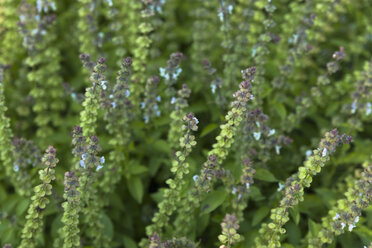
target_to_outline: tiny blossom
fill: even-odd
[[[198,175],[194,175],[193,178],[194,183],[199,177]]]
[[[257,120],[256,123],[257,127],[260,127],[260,124]]]
[[[112,94],[110,94],[109,97],[111,99],[115,96]]]
[[[341,223],[341,228],[344,229],[346,225],[345,223]]]
[[[80,160],[80,166],[83,168],[85,168],[85,164],[84,160]]]
[[[253,135],[256,140],[259,140],[261,136],[261,132],[254,132]]]
[[[280,152],[281,146],[276,145],[275,148],[277,156],[278,154],[279,156]]]
[[[349,224],[349,228],[348,229],[350,233],[353,229],[353,228],[357,227],[353,224]]]
[[[145,102],[141,102],[141,108],[144,109],[146,105],[146,103]]]
[[[357,109],[357,105],[356,101],[353,101],[351,108],[352,108],[351,111],[352,115],[353,114],[355,113]]]
[[[340,218],[340,216],[337,212],[334,218],[333,216],[333,220],[336,220]]]
[[[127,90],[125,92],[126,97],[129,97],[130,96],[130,92],[131,91]]]
[[[284,187],[284,185],[280,183],[279,182],[279,187],[277,191],[282,191]]]
[[[159,110],[157,111],[156,112],[156,116],[160,116],[161,115],[161,111]]]
[[[236,194],[237,190],[238,189],[234,187],[232,191],[232,194]]]
[[[271,129],[269,133],[269,136],[271,136],[275,134],[276,130],[275,129]]]
[[[161,96],[157,96],[156,99],[159,103],[161,100]]]
[[[103,90],[106,90],[107,88],[106,83],[107,85],[107,81],[101,81],[101,85]]]
[[[369,101],[366,105],[366,115],[370,115],[372,111],[372,107],[370,102]]]
[[[357,216],[354,221],[354,223],[358,223],[359,221],[359,216]]]
[[[171,100],[171,104],[174,104],[176,102],[176,98],[174,97],[172,97]]]
[[[144,116],[144,122],[147,123],[149,122],[149,116]]]
[[[200,123],[199,122],[197,118],[195,117],[192,118],[195,120],[196,124]]]
[[[250,183],[246,183],[246,188],[249,189],[250,187]]]
[[[322,157],[325,157],[326,156],[328,151],[327,148],[324,148],[322,152]]]
[[[13,170],[16,172],[20,171],[19,170],[19,166],[18,165],[14,165]]]
[[[104,167],[102,165],[98,165],[96,168],[96,171],[98,171]]]
[[[160,72],[160,76],[165,78],[167,76],[166,71],[166,69],[164,68],[159,68]]]
[[[212,93],[214,94],[216,91],[217,86],[215,84],[211,84],[211,87],[210,85]]]
[[[87,155],[89,154],[86,153],[81,155],[82,160],[85,160]]]
[[[312,150],[308,150],[307,149],[306,154],[307,157],[312,155]]]
[[[105,163],[105,157],[103,155],[100,159],[100,163],[103,164]]]
[[[242,198],[242,194],[239,194],[238,196],[238,200],[240,200]]]
[[[111,102],[112,107],[115,108],[117,107],[115,106],[117,106],[115,102]]]

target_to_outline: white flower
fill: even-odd
[[[232,191],[232,194],[236,194],[237,190],[235,187],[234,187]]]
[[[238,196],[238,200],[240,200],[242,198],[242,194],[239,194]]]
[[[260,127],[260,124],[257,120],[256,123],[257,127]]]
[[[128,90],[127,89],[125,93],[126,97],[129,97],[130,95],[130,91]]]
[[[112,107],[115,108],[116,108],[116,103],[115,102],[111,102]]]
[[[230,15],[231,14],[233,9],[233,5],[229,5],[228,7],[228,11]]]
[[[334,218],[333,216],[333,220],[336,220],[340,218],[340,216],[337,212]]]
[[[156,99],[159,103],[161,100],[161,96],[157,96]]]
[[[359,221],[359,216],[357,216],[354,221],[354,223],[358,223]]]
[[[159,109],[156,113],[156,116],[160,116],[161,112]]]
[[[367,116],[371,114],[372,110],[372,108],[370,107],[372,107],[370,102],[369,101],[366,105],[366,114]]]
[[[341,223],[341,228],[344,229],[346,225],[345,223]]]
[[[353,228],[357,227],[353,224],[349,224],[349,228],[348,229],[350,233],[353,229]]]
[[[86,166],[84,160],[80,160],[80,166],[83,168],[87,167]]]
[[[98,165],[96,168],[96,171],[98,171],[104,167],[102,165]]]
[[[216,85],[215,84],[211,84],[211,87],[210,85],[212,93],[214,94],[216,90]]]
[[[176,98],[174,97],[172,97],[171,100],[171,104],[174,104],[176,102]]]
[[[106,83],[108,82],[106,81],[101,81],[101,85],[103,90],[106,90],[107,88]]]
[[[275,134],[276,130],[275,129],[271,129],[269,133],[269,136],[271,136]]]
[[[275,148],[277,156],[278,154],[279,156],[280,152],[281,146],[276,145]]]
[[[13,170],[16,172],[20,171],[19,170],[19,166],[18,165],[14,165]]]
[[[249,189],[250,187],[250,183],[246,183],[246,188]]]
[[[113,99],[114,95],[113,97],[113,94],[110,94],[109,97],[111,99]]]
[[[103,155],[100,159],[100,163],[103,164],[105,163],[105,157]]]
[[[282,191],[284,187],[284,185],[280,183],[279,182],[279,187],[277,191]]]
[[[160,75],[161,77],[165,77],[168,76],[165,71],[166,71],[165,68],[160,68],[159,71],[160,71]]]
[[[221,22],[224,20],[224,16],[221,10],[218,14],[219,17]]]
[[[197,118],[196,117],[193,118],[195,121],[197,125],[199,122]]]
[[[307,158],[308,157],[312,155],[312,150],[307,150],[306,153]]]
[[[259,140],[261,136],[261,132],[254,132],[253,135],[256,140]]]
[[[147,123],[149,122],[149,116],[144,116],[144,122]]]
[[[177,79],[181,72],[182,72],[182,68],[177,68],[176,72],[173,74],[174,79]]]
[[[85,160],[88,154],[89,153],[86,153],[81,155],[82,160]]]
[[[113,5],[113,4],[112,0],[106,0],[106,1],[110,7]]]
[[[354,100],[351,106],[351,113],[354,114],[356,112],[357,108],[357,102],[355,101]]]
[[[194,175],[193,178],[194,183],[199,177],[198,175]]]
[[[141,108],[144,109],[146,105],[146,103],[145,102],[141,102]]]
[[[324,148],[322,152],[322,157],[325,157],[326,156],[328,151],[327,148]]]

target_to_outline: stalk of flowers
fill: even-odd
[[[147,70],[146,70],[148,62],[150,47],[152,41],[149,36],[154,29],[152,25],[152,19],[157,12],[157,7],[160,3],[159,0],[142,0],[143,7],[141,13],[142,18],[142,22],[136,27],[140,34],[137,38],[135,42],[136,44],[133,48],[133,70],[134,72],[133,76],[136,83],[131,86],[133,86],[131,90],[132,94],[132,98],[133,106],[137,107],[140,103],[140,96],[144,91],[147,75]]]
[[[233,51],[234,42],[232,38],[232,28],[231,17],[234,7],[233,2],[229,0],[220,0],[219,2],[220,4],[218,12],[218,15],[221,22],[220,30],[223,35],[223,40],[221,45],[225,50],[224,55],[223,53],[222,59],[224,63],[224,74],[225,78],[224,82],[228,88],[232,87],[235,80],[236,73],[235,73],[237,66],[236,67],[237,55]]]
[[[290,177],[284,190],[284,195],[278,207],[271,210],[271,216],[270,214],[271,221],[269,224],[263,223],[259,231],[260,235],[255,240],[257,247],[280,247],[280,236],[286,232],[283,226],[289,219],[289,213],[288,215],[289,208],[293,207],[298,204],[298,202],[303,201],[304,189],[311,186],[313,176],[317,175],[321,170],[321,169],[330,159],[330,155],[335,152],[338,145],[352,143],[352,138],[344,134],[341,134],[335,129],[326,133],[324,138],[321,140],[318,148],[314,150],[312,155],[308,157],[303,166],[299,168],[298,173]]]
[[[80,238],[79,231],[80,233],[79,224],[80,200],[80,192],[77,190],[79,186],[79,180],[75,173],[70,171],[65,173],[64,180],[64,193],[63,198],[64,196],[65,201],[62,205],[64,211],[63,216],[61,221],[64,225],[60,232],[63,239],[63,248],[76,248],[80,247]]]
[[[202,62],[203,64],[203,68],[212,79],[211,80],[210,86],[212,93],[216,95],[215,99],[215,103],[219,105],[220,109],[221,109],[225,108],[227,100],[222,92],[223,81],[221,77],[217,76],[217,71],[216,69],[212,67],[211,63],[206,59],[205,58]]]
[[[170,127],[168,134],[168,141],[170,145],[170,147],[174,149],[174,150],[178,150],[179,148],[179,139],[183,136],[183,131],[178,127],[182,126],[183,122],[183,116],[185,116],[185,112],[184,110],[188,107],[188,103],[187,100],[189,97],[191,93],[191,91],[186,84],[183,84],[182,88],[177,92],[178,96],[177,98],[173,97],[170,104],[174,104],[174,109],[171,113],[170,116],[171,120]]]
[[[266,57],[269,53],[268,47],[270,42],[274,41],[273,36],[271,33],[271,29],[276,25],[275,21],[273,19],[273,13],[275,12],[276,8],[272,1],[257,0],[255,3],[256,6],[265,10],[266,14],[262,21],[264,28],[264,32],[258,36],[258,41],[252,48],[252,52],[253,62],[258,69],[255,74],[256,81],[257,85],[253,90],[253,94],[258,96],[263,95],[263,93],[268,86],[265,82],[264,76],[265,72],[264,68],[267,61]],[[259,106],[261,104],[261,100],[257,99],[255,103]]]
[[[309,42],[307,34],[309,30],[313,25],[315,16],[312,12],[312,1],[307,1],[306,4],[294,2],[291,3],[290,6],[292,10],[290,14],[286,15],[285,19],[289,22],[284,22],[282,26],[281,41],[278,45],[277,51],[283,51],[283,53],[286,53],[285,60],[283,64],[280,68],[279,75],[272,80],[271,83],[275,88],[289,88],[288,79],[293,76],[296,67],[298,66],[296,62],[297,61],[304,58],[311,50],[311,46]],[[298,25],[292,25],[295,23],[301,23]],[[294,31],[292,27],[297,28]]]
[[[356,81],[355,91],[351,94],[352,102],[350,106],[348,103],[347,109],[352,115],[356,115],[358,119],[363,119],[363,117],[369,116],[372,112],[372,107],[371,103],[372,95],[371,91],[372,89],[372,60],[364,64],[363,71],[356,75],[357,83]]]
[[[248,158],[244,158],[243,163],[242,174],[240,178],[240,183],[236,184],[234,182],[234,177],[228,176],[223,180],[225,185],[230,191],[233,196],[232,203],[231,201],[232,214],[226,214],[225,218],[221,224],[222,230],[222,234],[218,237],[222,245],[219,247],[230,247],[235,243],[239,243],[242,239],[237,232],[239,228],[239,222],[245,220],[243,215],[244,211],[247,206],[248,197],[250,192],[250,187],[254,182],[253,178],[255,171],[253,168],[251,160]],[[225,174],[231,174],[229,173],[222,173]]]
[[[34,175],[32,168],[37,166],[39,168],[40,156],[40,152],[37,146],[31,141],[21,138],[14,138],[12,141],[13,153],[12,157],[14,158],[14,164],[13,169],[17,175],[16,180],[21,188],[20,190],[23,192],[23,195],[30,196],[32,193],[32,179]]]
[[[0,156],[2,162],[3,170],[5,171],[5,175],[8,177],[15,188],[18,194],[23,195],[28,195],[29,190],[24,188],[22,183],[17,180],[19,167],[14,167],[18,164],[15,164],[15,160],[13,156],[14,152],[14,148],[12,144],[12,140],[13,134],[10,125],[10,119],[5,115],[7,108],[5,101],[3,80],[5,71],[9,66],[7,66],[0,64],[0,137],[1,135],[0,144],[1,151]]]
[[[158,102],[160,102],[161,98],[158,94],[158,90],[159,78],[156,76],[151,76],[147,81],[145,91],[145,96],[144,100],[141,104],[141,108],[144,109],[144,121],[145,123],[149,123],[149,121],[158,116],[160,116],[161,112],[160,113]]]
[[[94,66],[91,73],[90,79],[92,86],[86,89],[85,95],[85,99],[83,103],[83,110],[80,115],[80,124],[84,131],[84,136],[88,137],[93,136],[95,132],[97,119],[99,108],[100,92],[105,90],[107,87],[107,83],[106,78],[104,74],[106,70],[106,60],[101,57]],[[91,69],[93,65],[88,54],[81,54],[80,58],[87,69]]]
[[[0,31],[1,39],[0,44],[2,48],[0,52],[0,63],[8,63],[12,64],[16,61],[19,56],[23,51],[22,49],[18,49],[22,46],[22,40],[18,33],[18,29],[17,25],[19,18],[18,11],[17,7],[20,1],[8,0],[1,0],[0,3],[1,8],[0,9],[0,14],[1,24]]]
[[[146,234],[150,237],[156,233],[160,235],[163,233],[162,229],[168,224],[171,215],[175,212],[177,208],[177,204],[180,200],[182,193],[185,189],[186,184],[184,178],[189,172],[189,164],[185,160],[192,150],[192,148],[196,145],[195,136],[191,133],[198,130],[198,121],[192,112],[184,116],[182,120],[183,120],[182,130],[184,131],[184,135],[179,140],[180,150],[175,153],[176,157],[172,162],[172,166],[171,171],[174,175],[174,179],[170,178],[165,182],[170,186],[163,192],[163,199],[158,205],[159,210],[154,216],[152,220],[153,224],[152,224],[146,228]]]
[[[42,183],[34,188],[34,194],[31,198],[32,201],[28,209],[26,218],[26,222],[23,228],[21,238],[20,248],[32,248],[37,246],[36,235],[43,230],[43,221],[44,213],[46,206],[49,202],[48,196],[52,195],[52,187],[51,183],[55,178],[55,168],[59,160],[56,157],[56,151],[54,147],[50,146],[46,149],[44,156],[42,158],[42,163],[45,168],[39,171],[40,179]]]
[[[120,181],[123,169],[122,165],[124,160],[127,146],[130,141],[131,134],[129,130],[129,122],[133,119],[132,106],[130,99],[129,101],[130,91],[131,71],[132,59],[129,57],[122,59],[121,68],[117,74],[116,83],[113,88],[109,93],[104,92],[104,107],[106,110],[104,117],[105,121],[107,122],[106,129],[112,136],[109,142],[113,149],[110,153],[110,162],[103,171],[104,175],[100,182],[100,188],[106,193],[112,191],[115,184]],[[101,102],[102,100],[102,93],[101,95]]]
[[[183,57],[183,54],[179,52],[175,52],[170,55],[170,59],[167,62],[167,66],[163,68],[160,68],[160,76],[164,78],[166,87],[165,92],[167,97],[170,98],[174,98],[176,95],[176,90],[174,87],[177,81],[178,76],[179,76],[182,71],[182,68],[180,67],[180,63]]]
[[[217,1],[199,1],[195,7],[195,10],[191,14],[193,21],[193,25],[192,40],[190,56],[192,61],[191,66],[193,71],[193,75],[192,82],[199,82],[199,78],[203,71],[200,66],[202,63],[203,58],[209,57],[212,54],[216,56],[220,56],[215,52],[219,50],[215,48],[220,46],[220,40],[216,35],[219,26],[218,19],[216,15],[219,5]]]
[[[211,191],[218,172],[220,169],[220,165],[227,156],[231,146],[234,142],[234,137],[240,124],[243,119],[243,115],[247,108],[246,106],[248,101],[253,98],[250,91],[252,86],[251,83],[254,79],[255,67],[251,67],[242,71],[243,81],[239,84],[239,89],[233,96],[237,99],[231,103],[231,109],[227,114],[225,118],[227,122],[221,126],[221,133],[216,137],[217,142],[213,145],[213,149],[209,153],[208,159],[204,164],[200,172],[200,176],[196,175],[193,178],[195,185],[194,187],[190,189],[187,195],[180,203],[181,206],[178,209],[178,215],[175,221],[175,233],[180,236],[187,234],[189,230],[187,227],[189,222],[192,220],[194,212],[199,206],[206,193]]]
[[[194,248],[198,247],[195,243],[185,238],[174,238],[169,240],[163,241],[161,239],[158,234],[154,234],[150,239],[150,243],[148,247],[149,248],[162,248],[175,247],[190,248]]]
[[[234,32],[233,35],[235,37],[233,49],[233,52],[237,58],[238,68],[245,68],[252,62],[248,59],[250,55],[248,47],[250,40],[248,40],[247,34],[257,26],[251,24],[254,22],[252,21],[254,14],[253,6],[255,1],[253,0],[248,1],[244,0],[236,0],[234,11],[231,16],[231,22],[235,29],[231,30]]]
[[[98,171],[103,168],[104,161],[104,157],[100,158],[96,155],[100,152],[101,148],[98,143],[98,138],[95,136],[91,136],[87,144],[87,139],[83,134],[83,129],[79,126],[75,126],[73,132],[73,138],[72,142],[73,146],[73,153],[76,158],[81,158],[76,167],[79,176],[79,186],[77,189],[80,194],[81,200],[81,205],[82,221],[83,227],[82,231],[87,237],[94,247],[109,247],[110,241],[108,237],[103,232],[103,225],[101,222],[101,211],[102,203],[99,198],[98,190],[97,189]]]
[[[98,13],[98,9],[97,2],[93,0],[78,0],[77,6],[78,10],[77,31],[78,35],[77,35],[80,45],[80,53],[87,53],[95,57],[98,55],[97,46],[96,42],[98,38],[98,25],[97,21]]]
[[[32,69],[27,75],[28,81],[32,84],[30,94],[35,101],[33,109],[36,113],[35,121],[39,128],[35,133],[43,146],[46,142],[46,138],[50,137],[53,130],[52,125],[55,127],[61,125],[62,121],[59,114],[64,108],[62,85],[62,79],[59,75],[61,59],[59,49],[54,45],[57,39],[55,21],[56,16],[52,12],[56,10],[56,4],[52,1],[37,1],[36,8],[23,1],[20,7],[20,20],[18,24],[20,33],[24,40],[23,45],[28,51],[28,57],[24,63]]]
[[[372,200],[372,164],[366,165],[365,163],[365,168],[361,175],[360,179],[356,180],[353,186],[346,191],[344,199],[338,200],[335,206],[330,210],[328,215],[322,219],[322,228],[316,237],[314,237],[309,240],[309,247],[313,248],[318,247],[323,247],[323,244],[329,244],[333,242],[335,236],[343,234],[346,227],[350,233],[356,226],[363,211],[368,207]]]

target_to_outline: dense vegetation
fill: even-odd
[[[372,83],[372,2],[367,0],[129,0],[0,0],[0,244],[4,247],[97,247],[151,247],[218,247],[222,248],[245,247],[372,247]]]

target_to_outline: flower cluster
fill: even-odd
[[[205,59],[202,61],[204,70],[212,77],[212,80],[210,84],[210,87],[213,94],[216,94],[216,102],[220,107],[221,108],[225,106],[226,102],[226,100],[221,91],[223,85],[223,81],[222,78],[217,76],[217,71],[216,69],[212,67],[211,63],[206,59]],[[216,93],[217,91],[217,95]]]
[[[42,231],[43,225],[43,218],[46,205],[51,201],[47,198],[52,194],[52,187],[51,183],[55,178],[55,168],[59,160],[56,157],[56,151],[54,147],[50,146],[46,149],[44,156],[42,158],[42,163],[45,168],[39,171],[40,179],[42,183],[34,188],[34,194],[31,199],[33,199],[28,209],[26,219],[27,220],[23,228],[21,237],[22,239],[19,247],[24,248],[31,248],[36,247],[36,237],[38,233]]]
[[[169,188],[164,190],[163,199],[158,205],[159,211],[155,215],[152,220],[153,224],[147,227],[146,230],[147,235],[150,236],[154,235],[155,233],[162,234],[162,230],[168,222],[170,217],[176,209],[177,206],[176,203],[180,202],[180,198],[182,193],[185,189],[185,185],[184,180],[185,175],[189,174],[189,164],[185,160],[192,150],[192,147],[196,146],[195,136],[191,133],[198,130],[198,121],[192,112],[188,114],[183,117],[184,124],[182,125],[182,129],[184,132],[184,136],[180,138],[180,150],[175,153],[176,157],[173,161],[171,171],[174,175],[174,179],[169,178],[166,182],[169,186]]]
[[[303,201],[304,188],[310,187],[313,177],[320,172],[322,168],[330,158],[330,155],[335,152],[336,147],[343,143],[346,144],[352,142],[352,138],[344,134],[339,134],[337,130],[335,129],[326,133],[324,138],[321,140],[318,148],[314,150],[312,155],[308,157],[303,166],[299,168],[298,173],[291,177],[290,180],[284,190],[284,195],[278,207],[271,210],[271,222],[268,224],[264,223],[259,231],[260,235],[255,241],[257,246],[262,247],[280,247],[280,236],[286,232],[283,226],[289,219],[288,210],[298,204],[298,202]]]
[[[79,180],[75,173],[70,171],[65,173],[64,180],[64,184],[65,188],[64,193],[64,199],[66,200],[62,205],[64,212],[62,219],[64,226],[60,232],[64,238],[63,245],[64,248],[76,248],[80,247],[80,237],[79,232],[80,232],[78,224],[79,224],[80,200],[80,193],[77,189],[79,186]]]
[[[353,187],[349,188],[345,194],[345,199],[338,200],[336,206],[329,211],[329,215],[322,219],[322,228],[316,237],[311,238],[309,241],[309,247],[313,248],[317,247],[321,247],[326,243],[332,243],[334,236],[344,233],[345,227],[350,233],[355,228],[361,216],[361,212],[368,207],[372,200],[372,166],[370,163],[361,174],[361,178],[355,181]]]
[[[86,89],[85,98],[83,105],[84,109],[80,115],[80,124],[84,131],[84,136],[88,137],[92,136],[95,132],[99,106],[100,95],[100,91],[107,89],[107,82],[104,75],[106,68],[105,59],[101,57],[98,60],[93,69],[91,73],[90,80],[92,82],[92,86]],[[80,57],[87,69],[91,69],[91,63],[89,63],[89,55],[81,54]]]
[[[73,147],[73,154],[80,159],[76,166],[76,171],[78,172],[79,182],[79,187],[76,189],[79,191],[81,198],[81,203],[82,223],[85,228],[85,232],[87,236],[91,241],[94,246],[101,247],[105,247],[109,246],[109,241],[108,236],[102,233],[103,225],[101,222],[101,211],[102,203],[99,199],[97,185],[98,171],[102,168],[105,161],[105,157],[98,157],[97,154],[102,150],[98,143],[98,138],[95,136],[91,136],[88,143],[86,138],[83,134],[83,130],[80,126],[75,126],[73,132],[73,137],[72,141]]]
[[[170,55],[170,59],[167,62],[167,66],[164,68],[160,68],[160,76],[164,78],[165,80],[166,88],[165,92],[168,97],[174,97],[177,90],[173,89],[178,77],[182,71],[182,67],[181,69],[179,65],[183,57],[183,54],[179,52],[175,52]]]
[[[150,119],[152,119],[158,116],[160,116],[161,112],[159,108],[158,102],[162,101],[161,100],[161,98],[158,94],[158,90],[157,92],[159,82],[159,78],[156,76],[152,76],[154,77],[150,77],[147,81],[145,92],[145,98],[143,102],[141,104],[141,108],[144,109],[144,121],[145,123],[149,123]]]
[[[226,214],[224,219],[221,225],[222,230],[222,234],[219,235],[218,238],[222,244],[219,248],[231,248],[235,243],[239,242],[240,238],[240,236],[237,232],[238,228],[239,230],[239,225],[238,220],[235,215],[231,214]]]
[[[182,120],[185,115],[185,113],[184,109],[188,107],[187,97],[188,98],[190,97],[191,91],[186,84],[183,84],[181,89],[177,92],[178,97],[173,97],[170,104],[174,104],[174,109],[171,113],[170,116],[172,120],[169,131],[168,136],[168,140],[172,148],[177,149],[179,142],[179,140],[184,132],[178,127],[182,126]]]

